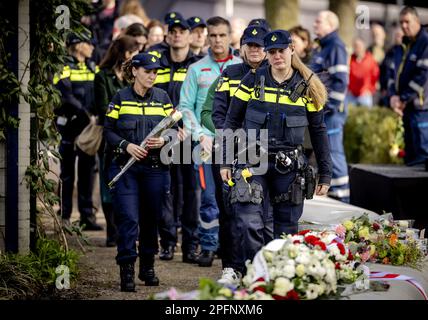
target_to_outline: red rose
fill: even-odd
[[[341,254],[344,255],[346,252],[345,246],[341,243],[336,243],[336,244],[339,249]]]
[[[304,230],[300,230],[302,231],[298,232],[298,235],[302,235],[303,236],[307,234],[307,233],[311,231],[312,230],[306,229]]]
[[[264,293],[266,293],[266,287],[262,286],[258,286],[254,288],[253,291],[253,292],[260,291]]]
[[[265,282],[265,279],[263,277],[259,277],[258,280],[257,278],[255,282]]]
[[[298,293],[294,290],[292,290],[287,293],[286,298],[288,300],[300,300]]]
[[[335,268],[336,270],[340,270],[341,268],[340,263],[336,262],[335,264]]]
[[[354,258],[350,250],[348,253],[347,261],[348,260],[354,260]]]
[[[304,238],[305,242],[309,244],[314,245],[315,243],[316,242],[320,240],[321,239],[317,237],[312,235],[308,235],[310,236],[307,236]]]
[[[313,245],[315,246],[319,246],[321,249],[321,250],[325,251],[326,250],[326,246],[324,242],[320,241],[315,241]]]
[[[379,230],[380,229],[380,225],[376,223],[372,223],[374,224],[372,226],[375,231]]]
[[[295,240],[294,239],[293,244],[299,244],[302,243],[298,240]]]

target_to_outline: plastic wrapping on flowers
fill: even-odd
[[[374,262],[399,266],[404,265],[412,267],[417,269],[421,269],[425,255],[417,239],[403,232],[403,228],[400,229],[400,223],[392,219],[392,215],[385,215],[374,221],[371,222],[367,214],[363,214],[362,216],[345,221],[336,227],[335,232],[348,246],[351,254],[356,260],[363,263],[368,262]],[[406,231],[411,229],[405,229]]]
[[[337,295],[338,285],[354,283],[362,275],[362,271],[357,270],[355,262],[348,259],[348,249],[333,232],[318,232],[306,230],[296,235],[289,235],[284,239],[274,240],[264,247],[255,257],[252,263],[247,263],[247,273],[243,280],[243,284],[250,294],[260,292],[277,300],[289,300],[306,299],[310,300],[324,297],[326,298]]]

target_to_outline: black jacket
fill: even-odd
[[[262,129],[268,129],[268,143],[269,151],[275,152],[281,150],[293,148],[303,144],[305,127],[308,126],[318,165],[320,178],[318,182],[329,184],[331,179],[331,161],[327,135],[323,114],[323,109],[317,110],[308,97],[304,95],[298,98],[296,102],[291,101],[289,97],[296,85],[303,78],[296,70],[289,80],[281,84],[274,80],[271,74],[269,65],[249,73],[243,78],[240,86],[232,99],[226,118],[224,129],[230,129],[235,130],[241,127],[244,120],[246,129],[254,129],[258,132]],[[264,76],[264,88],[260,85]],[[224,164],[227,156],[224,154]]]
[[[98,68],[93,61],[88,60],[84,62],[79,62],[72,56],[66,58],[66,63],[60,75],[55,75],[53,80],[54,84],[61,94],[61,107],[55,110],[55,114],[58,116],[57,121],[58,128],[62,136],[63,141],[74,142],[74,139],[80,134],[83,129],[89,122],[88,113],[94,113],[94,83],[95,73],[98,72]]]

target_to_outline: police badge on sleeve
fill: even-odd
[[[112,103],[108,103],[110,104],[108,105],[106,114],[108,115],[109,114],[114,110],[114,106],[115,106],[113,102],[110,102]]]

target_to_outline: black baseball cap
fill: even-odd
[[[254,43],[262,47],[264,47],[264,38],[266,34],[266,30],[260,27],[256,26],[252,26],[248,27],[244,30],[241,43],[242,45],[250,43]]]
[[[66,42],[66,46],[68,46],[83,42],[85,42],[93,44],[91,37],[91,34],[87,32],[83,32],[79,34],[75,33],[76,32],[72,32],[68,34]]]
[[[142,67],[148,70],[156,69],[160,69],[161,67],[160,63],[159,58],[151,54],[147,53],[139,53],[132,58],[132,65],[135,67]]]
[[[271,27],[269,23],[268,23],[266,19],[260,18],[256,18],[258,19],[253,19],[249,22],[248,26],[258,26],[264,29],[265,29],[266,32],[270,32],[271,31]]]
[[[187,21],[183,19],[179,18],[176,19],[172,20],[171,20],[168,25],[168,31],[171,31],[173,27],[178,26],[179,26],[183,29],[191,30],[190,29],[190,27]]]
[[[187,22],[189,25],[191,30],[195,29],[197,27],[207,27],[206,23],[201,17],[195,16],[188,19],[187,18]]]
[[[265,35],[264,39],[264,43],[265,51],[269,51],[271,49],[285,49],[292,43],[292,39],[290,34],[288,31],[284,30],[275,30]]]
[[[171,20],[180,19],[184,19],[184,17],[178,12],[168,12],[164,17],[164,23],[169,25],[171,21]]]

